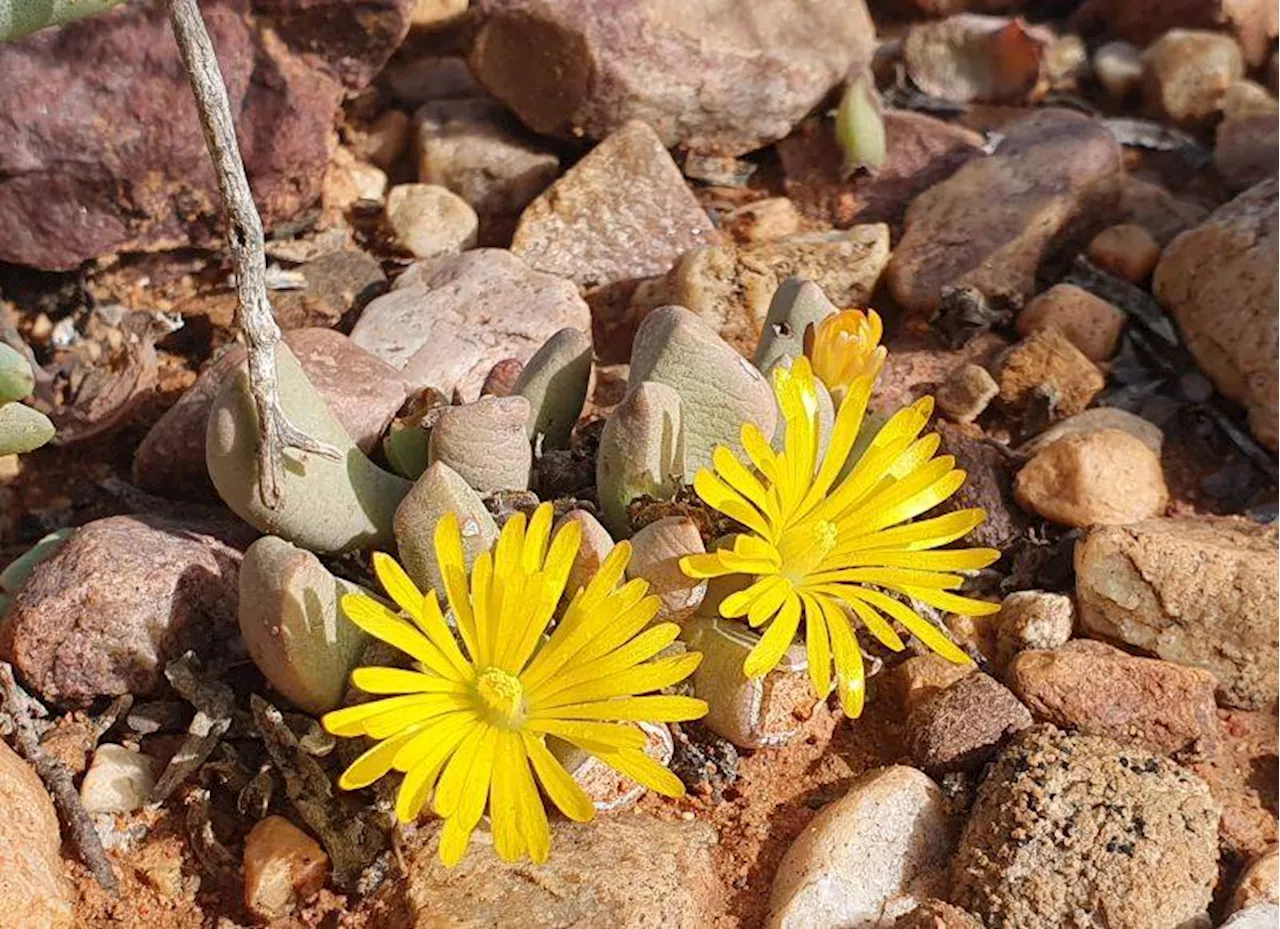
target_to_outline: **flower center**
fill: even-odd
[[[493,725],[508,729],[517,728],[524,718],[523,687],[517,676],[496,667],[488,667],[478,675],[475,685],[486,721]]]
[[[829,520],[805,521],[784,533],[778,547],[782,562],[780,573],[786,576],[796,585],[804,584],[810,574],[814,573],[836,546],[839,534],[837,526]]]

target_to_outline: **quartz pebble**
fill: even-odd
[[[257,823],[246,837],[244,853],[244,902],[248,910],[263,919],[278,919],[288,915],[323,887],[329,868],[328,857],[318,843],[283,817],[272,815]]]
[[[425,184],[402,184],[390,189],[386,199],[386,218],[397,244],[415,258],[426,259],[458,253],[474,246],[477,240],[478,220],[476,213],[464,200],[444,187]]]
[[[156,760],[140,752],[131,750],[122,745],[106,743],[98,746],[80,788],[80,798],[83,806],[89,813],[128,813],[143,808],[154,786],[159,767]]]

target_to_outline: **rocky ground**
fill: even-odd
[[[427,526],[433,500],[485,497],[487,526],[539,496],[562,501],[603,549],[636,528],[634,573],[649,579],[692,638],[717,635],[673,561],[714,531],[687,492],[633,506],[593,463],[632,419],[664,410],[664,346],[684,338],[701,401],[683,408],[691,462],[707,455],[718,424],[777,415],[746,357],[800,336],[765,323],[776,294],[808,279],[837,307],[874,306],[886,321],[889,356],[872,406],[883,411],[936,394],[936,429],[969,478],[949,507],[982,505],[990,517],[971,537],[1004,557],[969,583],[972,595],[1002,602],[992,618],[939,617],[975,663],[957,667],[911,643],[903,654],[870,650],[867,710],[857,722],[810,696],[800,664],[770,673],[754,704],[650,736],[690,790],[682,801],[644,795],[603,771],[578,771],[607,812],[588,825],[557,823],[550,864],[507,866],[481,846],[453,871],[438,863],[433,824],[389,830],[370,792],[339,798],[330,782],[342,753],[313,717],[341,696],[348,654],[305,674],[286,653],[268,685],[250,625],[282,615],[274,576],[370,584],[366,556],[245,549],[260,535],[224,507],[206,463],[206,423],[243,355],[212,172],[166,19],[142,3],[0,47],[0,340],[33,352],[36,406],[58,427],[53,445],[0,460],[0,654],[48,715],[19,719],[9,690],[0,765],[0,904],[22,926],[325,926],[1106,927],[1275,926],[1277,887],[1277,191],[1276,10],[1268,3],[1135,0],[941,2],[618,0],[211,0],[201,5],[219,54],[251,183],[268,232],[268,285],[285,340],[334,418],[336,435],[402,475],[445,460],[414,519]],[[71,780],[120,887],[101,887],[23,749],[23,727]],[[874,170],[849,164],[834,114],[846,78],[875,87],[885,158]],[[294,542],[327,553],[376,516],[351,509],[342,519],[310,519]],[[550,401],[561,373],[592,388],[579,418]],[[548,441],[530,452],[529,420]]]

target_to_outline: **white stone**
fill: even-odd
[[[768,929],[887,929],[898,915],[911,911],[923,897],[940,895],[955,842],[940,789],[927,775],[911,767],[892,766],[872,772],[855,783],[844,797],[823,809],[787,851],[776,873],[770,904]]]
[[[121,745],[107,743],[97,747],[88,770],[81,784],[80,795],[82,805],[89,813],[128,813],[143,808],[155,783],[158,766],[156,760],[140,752],[131,750]]]
[[[474,246],[478,236],[478,216],[465,200],[443,187],[427,184],[400,184],[390,190],[386,200],[386,219],[398,245],[416,258],[427,259],[458,253]]]
[[[1274,929],[1280,922],[1280,906],[1273,904],[1259,904],[1236,912],[1221,925],[1221,929]]]

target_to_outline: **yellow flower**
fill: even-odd
[[[882,322],[875,310],[868,310],[865,314],[860,310],[848,309],[828,316],[816,325],[811,339],[807,339],[806,354],[810,360],[813,372],[832,394],[837,403],[856,378],[865,376],[875,379],[883,366],[887,353],[886,347],[879,345],[883,330]]]
[[[346,595],[342,609],[358,627],[415,658],[415,670],[364,666],[351,674],[356,687],[384,698],[328,713],[322,721],[329,732],[344,737],[367,736],[377,741],[339,777],[340,788],[363,788],[393,769],[406,773],[395,800],[398,819],[414,822],[430,796],[434,812],[444,819],[439,852],[447,866],[459,862],[487,806],[495,850],[504,860],[546,861],[551,843],[548,821],[534,776],[552,802],[571,820],[591,820],[593,803],[547,747],[548,738],[563,740],[595,755],[621,773],[664,795],[682,796],[682,782],[643,751],[647,738],[632,721],[674,722],[705,715],[706,703],[689,697],[646,694],[683,680],[698,666],[700,653],[651,660],[678,636],[673,622],[649,626],[659,604],[639,579],[618,586],[631,553],[628,542],[617,544],[591,581],[574,595],[550,636],[544,635],[560,602],[580,541],[580,525],[570,521],[551,540],[552,506],[543,503],[529,520],[519,513],[507,521],[493,550],[477,557],[468,581],[457,518],[449,513],[436,525],[435,548],[458,639],[445,621],[433,590],[424,596],[392,558],[375,553],[373,565],[381,583],[409,620],[368,596]]]
[[[784,449],[776,453],[755,425],[743,425],[741,439],[754,471],[723,446],[714,450],[714,470],[700,469],[693,487],[704,501],[750,530],[736,537],[731,548],[682,558],[681,568],[694,579],[744,574],[758,578],[748,588],[724,598],[719,611],[727,618],[746,617],[752,627],[768,626],[743,666],[747,676],[760,677],[777,665],[804,620],[810,679],[819,696],[830,692],[833,663],[845,714],[858,717],[864,700],[864,670],[853,628],[854,617],[886,646],[898,651],[905,646],[888,620],[895,620],[938,654],[960,664],[969,658],[929,621],[886,591],[895,591],[938,608],[965,615],[991,614],[999,606],[950,593],[964,581],[959,572],[983,568],[1000,557],[996,549],[936,549],[965,535],[986,518],[982,509],[969,509],[911,522],[958,491],[966,476],[950,456],[934,457],[940,441],[936,434],[920,437],[932,410],[932,398],[925,398],[891,417],[841,480],[864,415],[874,379],[864,375],[853,379],[836,416],[826,454],[820,461],[816,383],[808,361],[802,357],[789,369],[774,370],[774,389],[785,420]]]

